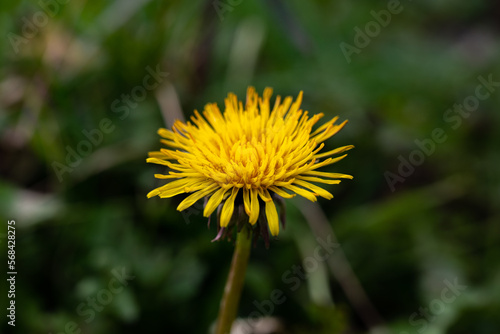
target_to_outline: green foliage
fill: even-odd
[[[500,253],[500,175],[499,86],[469,112],[453,113],[454,104],[469,103],[484,80],[500,81],[500,50],[496,3],[484,1],[401,1],[401,10],[384,26],[379,23],[378,33],[365,37],[364,46],[356,45],[357,31],[365,30],[391,2],[351,1],[163,1],[95,2],[50,0],[43,2],[9,1],[0,3],[0,25],[4,34],[0,56],[0,208],[2,223],[16,220],[16,333],[71,333],[71,322],[83,333],[207,333],[216,316],[233,249],[231,242],[210,243],[216,234],[214,219],[209,230],[199,208],[180,213],[174,210],[181,199],[146,199],[147,192],[162,183],[152,177],[164,169],[144,163],[148,152],[160,148],[157,129],[202,108],[208,101],[221,103],[230,90],[242,97],[248,84],[260,90],[269,85],[281,96],[304,92],[303,109],[350,121],[344,130],[326,143],[326,150],[353,143],[349,156],[328,170],[355,175],[332,188],[334,200],[318,200],[360,284],[385,322],[376,326],[397,333],[498,333]],[[295,200],[288,203],[288,226],[266,251],[261,240],[253,251],[239,313],[244,319],[256,311],[281,319],[284,333],[374,333],[330,268],[323,262],[294,288],[282,275],[314,253],[317,241]],[[270,298],[274,289],[282,290],[286,300],[267,314],[254,306]],[[7,227],[0,229],[0,260],[7,262]],[[455,280],[467,287],[452,297],[446,285]],[[116,274],[124,268],[131,278],[117,284]],[[347,57],[340,44],[345,42],[358,50]],[[442,129],[445,138],[441,143],[433,139],[435,129]],[[2,313],[1,333],[12,330]],[[431,309],[429,318],[420,313],[421,307]],[[1,292],[8,290],[7,281],[0,281]],[[96,298],[97,307],[90,306],[88,298]],[[154,77],[158,69],[166,75]]]

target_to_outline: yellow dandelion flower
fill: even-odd
[[[271,110],[270,101],[272,89],[267,87],[260,98],[253,87],[248,87],[245,105],[231,92],[225,100],[225,112],[221,112],[215,103],[207,104],[202,114],[195,110],[190,122],[184,123],[177,119],[171,130],[161,128],[157,133],[164,138],[160,141],[169,147],[150,153],[147,162],[164,165],[171,169],[168,174],[154,174],[157,179],[172,179],[172,181],[150,192],[148,198],[155,196],[168,198],[185,193],[190,194],[178,205],[177,210],[185,210],[202,198],[206,198],[203,215],[208,218],[219,207],[219,223],[221,228],[227,228],[235,212],[235,203],[246,215],[247,222],[254,226],[260,219],[265,219],[273,237],[279,234],[279,218],[273,198],[291,198],[297,194],[315,202],[318,196],[331,199],[333,194],[313,183],[338,184],[342,178],[353,179],[351,175],[318,171],[322,167],[332,164],[344,158],[346,154],[334,158],[330,156],[342,153],[355,147],[351,145],[320,153],[324,146],[323,142],[337,133],[348,121],[337,124],[338,116],[313,130],[314,126],[323,115],[319,113],[309,118],[308,111],[301,111],[302,91],[294,102],[291,96],[283,100],[278,96]]]

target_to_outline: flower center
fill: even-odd
[[[213,144],[207,146],[205,140],[196,150],[201,161],[205,160],[198,170],[207,177],[212,179],[224,188],[234,187],[251,189],[264,188],[275,185],[277,181],[288,183],[292,181],[298,169],[312,159],[311,152],[315,145],[314,141],[309,141],[309,136],[299,138],[286,134],[283,129],[269,128],[260,133],[246,134],[231,138],[231,132],[224,135],[212,133],[214,137],[209,142]]]

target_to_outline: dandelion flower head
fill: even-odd
[[[150,153],[147,162],[166,166],[171,170],[166,174],[155,174],[155,178],[171,180],[149,193],[148,198],[155,196],[168,198],[185,193],[189,195],[176,207],[179,212],[188,208],[205,197],[203,215],[208,218],[218,208],[219,228],[226,229],[234,219],[238,207],[245,213],[246,221],[252,225],[264,220],[272,236],[277,236],[279,232],[279,220],[275,201],[299,195],[316,202],[318,196],[328,199],[333,197],[331,193],[316,184],[338,184],[342,178],[353,178],[345,174],[320,171],[318,169],[343,159],[346,155],[331,157],[352,149],[352,144],[321,153],[325,141],[341,130],[348,120],[336,125],[338,116],[313,130],[314,125],[323,117],[322,113],[309,117],[308,112],[301,110],[302,91],[295,100],[289,96],[282,100],[279,95],[271,107],[272,88],[266,88],[260,98],[253,87],[248,87],[245,104],[240,100],[231,92],[225,100],[225,108],[223,114],[215,103],[208,103],[201,114],[197,110],[187,123],[176,120],[171,130],[162,128],[158,132],[167,148]]]

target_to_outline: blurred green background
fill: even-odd
[[[174,209],[182,198],[146,200],[146,193],[161,184],[152,174],[164,171],[161,167],[144,163],[148,152],[160,148],[157,129],[202,108],[208,102],[221,103],[230,90],[243,99],[247,85],[254,85],[260,93],[268,85],[282,97],[304,91],[303,109],[349,120],[348,126],[326,143],[328,149],[351,144],[356,146],[346,159],[323,170],[355,175],[340,185],[327,187],[336,197],[330,201],[320,199],[317,207],[296,199],[287,202],[288,226],[266,251],[262,240],[253,251],[239,313],[240,318],[263,316],[255,333],[454,333],[497,334],[500,330],[500,136],[499,125],[500,79],[500,7],[497,1],[324,1],[235,0],[157,1],[143,0],[91,1],[69,0],[5,1],[0,4],[1,47],[0,90],[0,207],[2,226],[0,233],[2,271],[7,272],[7,220],[16,220],[16,328],[11,327],[2,313],[1,333],[207,333],[215,320],[234,245],[226,241],[210,243],[217,233],[196,208],[181,214]],[[317,261],[305,277],[289,273],[315,252],[318,237],[341,244],[327,261]],[[7,280],[1,279],[2,311],[7,306]],[[275,288],[283,292],[282,304],[268,302]]]

